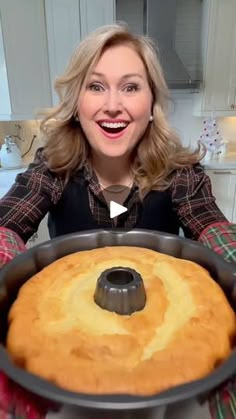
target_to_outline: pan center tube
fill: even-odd
[[[94,297],[94,300],[97,305],[103,309],[123,315],[129,315],[144,308],[146,303],[146,293],[141,275],[133,269],[119,266],[108,269],[102,272],[97,281]]]

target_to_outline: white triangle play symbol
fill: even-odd
[[[110,218],[113,218],[120,215],[121,214],[127,211],[128,209],[125,207],[119,204],[114,201],[110,201]]]

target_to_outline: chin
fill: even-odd
[[[124,157],[130,154],[131,152],[132,151],[125,149],[127,150],[100,150],[100,154],[102,154],[104,156],[112,158],[119,158]]]
[[[103,153],[103,156],[111,158],[123,158],[128,154],[126,153]]]

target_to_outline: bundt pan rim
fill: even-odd
[[[54,260],[67,254],[82,250],[114,245],[145,247],[171,255],[195,261],[208,268],[224,290],[235,310],[236,306],[236,269],[234,265],[226,262],[216,253],[197,242],[170,234],[152,230],[136,229],[130,231],[106,229],[108,230],[89,230],[70,234],[53,239],[32,248],[25,253],[16,257],[0,271],[0,313],[3,313],[5,303],[3,295],[6,281],[10,292],[16,293],[20,286],[35,273]],[[2,343],[0,349],[0,369],[10,378],[28,390],[44,398],[58,403],[62,405],[101,410],[131,410],[152,408],[170,404],[199,396],[212,390],[236,372],[236,351],[219,367],[205,378],[181,385],[175,387],[152,396],[112,395],[97,395],[76,393],[62,389],[51,383],[39,377],[29,373],[15,366],[11,361]],[[6,315],[9,307],[5,311]]]

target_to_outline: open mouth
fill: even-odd
[[[128,122],[98,122],[99,126],[106,132],[112,134],[114,134],[122,132],[129,124]]]

